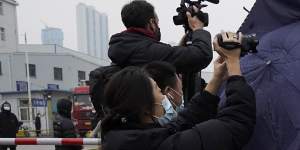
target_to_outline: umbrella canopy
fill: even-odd
[[[299,21],[300,15],[300,0],[256,0],[256,1],[249,14],[240,28],[239,31],[246,34],[255,33],[257,34],[259,38],[263,36],[265,34],[283,26]]]
[[[261,43],[257,46],[258,53],[245,56],[241,61],[241,69],[248,82],[253,88],[256,94],[257,102],[257,116],[256,125],[253,136],[248,145],[243,149],[248,150],[300,150],[300,0],[257,0],[251,11],[239,30],[245,34],[256,33]],[[225,104],[224,100],[220,102],[220,107]]]
[[[241,60],[241,67],[243,74],[256,93],[257,103],[257,122],[253,137],[248,145],[245,149],[254,150],[293,150],[300,149],[300,80],[300,22],[298,22],[281,28],[266,34],[260,40],[260,44],[257,48],[259,53],[246,56]]]
[[[245,34],[256,33],[260,40],[257,49],[259,53],[246,55],[241,61],[241,67],[243,74],[248,82],[254,89],[256,96],[257,116],[255,129],[252,137],[244,150],[300,150],[300,0],[257,0],[251,11],[239,30]],[[220,107],[225,104],[224,100],[221,100]]]

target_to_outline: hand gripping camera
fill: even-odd
[[[203,22],[205,26],[208,26],[209,22],[209,18],[208,13],[205,13],[201,11],[201,8],[203,8],[207,6],[208,5],[205,5],[201,4],[203,0],[194,1],[188,0],[181,0],[180,7],[179,7],[175,10],[179,13],[178,14],[177,16],[173,16],[173,21],[175,25],[183,25],[186,31],[191,31],[186,14],[186,12],[190,12],[192,16],[196,16]],[[217,4],[219,3],[219,0],[205,0],[212,3]],[[199,9],[199,12],[195,12],[193,8],[194,6]]]
[[[221,35],[222,34],[219,34],[217,35],[218,43],[220,46],[228,50],[232,50],[237,48],[241,48],[241,56],[244,56],[249,53],[257,53],[257,49],[256,48],[259,43],[259,41],[256,36],[256,34],[242,35],[240,38],[238,32],[236,35],[235,33],[235,38],[240,39],[241,37],[241,43],[232,41],[224,41]],[[229,37],[229,36],[226,32],[226,36]]]

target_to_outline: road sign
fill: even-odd
[[[47,101],[43,99],[32,98],[32,107],[46,107],[47,105]]]
[[[17,91],[21,92],[26,91],[28,91],[28,83],[25,81],[16,81],[16,87]]]

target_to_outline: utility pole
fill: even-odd
[[[29,108],[29,121],[30,121],[29,125],[31,128],[32,130],[33,128],[33,119],[32,104],[31,89],[30,75],[29,70],[29,58],[27,49],[25,50],[26,66],[27,82],[28,88],[27,86],[28,90],[27,88],[28,94],[28,98],[29,104],[28,102]],[[25,43],[27,46],[27,36],[25,31]]]

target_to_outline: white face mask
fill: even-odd
[[[7,111],[10,111],[10,107],[8,106],[4,106],[3,109]]]
[[[177,117],[177,113],[172,106],[171,102],[170,101],[167,96],[164,96],[164,98],[161,103],[161,105],[164,109],[165,113],[164,115],[160,117],[155,117],[155,116],[153,117],[157,118],[157,120],[161,126],[163,126],[170,122],[173,118]]]

